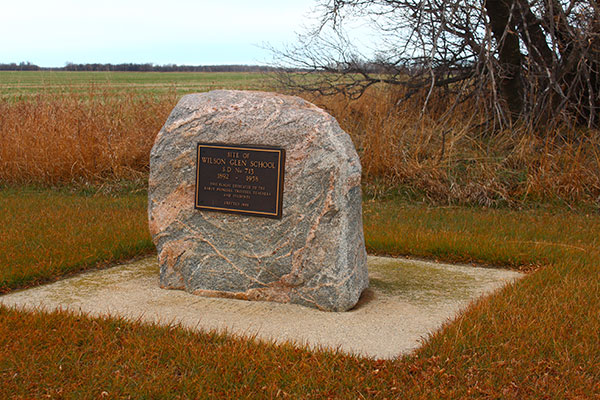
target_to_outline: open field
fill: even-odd
[[[341,397],[412,398],[593,398],[600,395],[600,304],[598,275],[600,271],[600,216],[566,212],[491,210],[468,208],[431,208],[371,200],[365,204],[365,234],[368,248],[375,253],[400,254],[485,263],[497,263],[534,272],[516,284],[477,302],[438,333],[427,339],[423,347],[412,356],[392,361],[373,361],[327,352],[311,352],[286,345],[276,346],[212,334],[195,334],[180,328],[164,328],[127,323],[121,320],[80,318],[63,313],[26,313],[0,308],[0,397],[26,398],[47,396],[51,398],[185,397],[218,396],[237,398],[257,396],[307,398]],[[2,238],[24,229],[22,218],[29,218],[30,242],[58,249],[42,252],[55,269],[40,269],[34,251],[20,263],[23,274],[31,272],[40,280],[54,279],[79,261],[64,257],[72,252],[82,259],[94,259],[102,247],[108,249],[103,261],[119,258],[123,253],[108,251],[109,243],[118,248],[146,247],[147,233],[142,231],[146,220],[144,196],[122,199],[99,194],[87,195],[13,189],[2,191],[3,206],[8,198],[12,216],[2,222]],[[2,244],[0,259],[6,260],[28,251],[19,240]],[[103,228],[94,241],[70,239],[92,235],[89,227]],[[119,228],[124,216],[118,213],[125,212],[134,230]],[[12,275],[10,264],[2,261],[2,276]],[[56,218],[52,207],[39,205],[57,203]],[[60,243],[68,246],[67,255],[61,249]]]
[[[259,73],[224,73],[216,72],[212,73],[196,72],[99,72],[95,71],[83,72],[57,71],[0,71],[0,98],[21,95],[34,95],[43,91],[48,92],[61,92],[66,90],[73,92],[87,92],[92,84],[110,88],[116,91],[123,90],[154,93],[175,92],[180,95],[193,92],[202,92],[217,89],[240,89],[263,90],[271,87],[267,75]]]

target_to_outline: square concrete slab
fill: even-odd
[[[332,348],[347,353],[374,358],[393,358],[416,349],[428,334],[440,328],[444,322],[453,317],[473,299],[497,289],[523,275],[515,271],[459,265],[440,264],[414,260],[368,256],[370,285],[355,308],[347,312],[325,312],[297,305],[201,297],[178,290],[161,289],[158,285],[159,272],[156,258],[152,257],[103,270],[89,272],[53,283],[0,296],[0,304],[26,309],[65,309],[92,315],[110,315],[169,325],[180,324],[185,327],[201,331],[215,329],[242,336],[253,336],[267,341],[282,342],[289,341],[315,348]]]

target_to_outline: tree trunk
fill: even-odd
[[[500,74],[500,88],[502,96],[506,102],[510,111],[511,120],[517,118],[523,112],[523,84],[521,79],[522,57],[519,47],[519,38],[516,32],[515,19],[510,17],[511,13],[512,0],[487,0],[485,5],[493,35],[499,45],[499,61],[501,69]]]

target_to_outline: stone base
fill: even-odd
[[[197,297],[183,291],[161,290],[157,284],[159,269],[154,256],[137,262],[99,271],[93,271],[50,284],[16,292],[0,297],[0,304],[36,310],[40,307],[47,310],[62,309],[94,315],[109,315],[165,325],[179,324],[190,329],[202,331],[216,330],[242,336],[280,343],[290,341],[313,348],[326,348],[373,358],[393,358],[416,349],[427,336],[451,319],[473,299],[498,288],[523,275],[513,271],[378,257],[369,257],[370,288],[365,291],[359,302],[351,311],[344,313],[330,313],[296,305]]]

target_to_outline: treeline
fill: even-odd
[[[43,69],[34,64],[32,64],[28,62],[22,62],[18,64],[13,63],[9,64],[0,64],[0,70],[19,71],[35,71]]]
[[[0,63],[0,70],[9,71],[119,71],[142,72],[269,72],[278,70],[278,68],[268,66],[248,65],[214,65],[198,66],[169,64],[165,65],[156,65],[151,63],[139,64],[133,63],[111,64],[94,63],[82,64],[68,63],[63,67],[41,67],[29,62],[23,62],[19,63]]]

